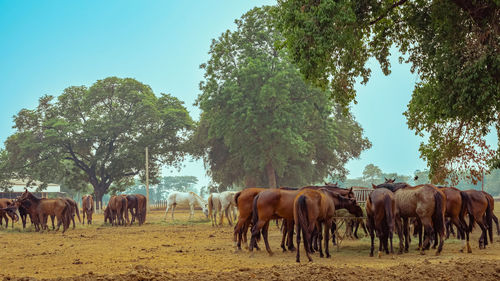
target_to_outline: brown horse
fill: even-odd
[[[446,196],[446,210],[445,217],[450,218],[450,222],[456,226],[461,240],[463,240],[462,249],[459,251],[463,252],[467,244],[467,251],[471,254],[471,248],[469,242],[469,235],[467,223],[465,221],[464,216],[467,210],[467,206],[470,200],[468,194],[454,187],[443,187],[439,186],[438,188],[443,191]],[[436,238],[434,247],[436,246],[437,240]],[[419,241],[421,236],[419,232]]]
[[[107,206],[104,210],[104,223],[108,223],[106,222],[112,223],[111,210],[109,207],[109,205],[108,203],[108,208]]]
[[[145,220],[146,220],[147,208],[147,200],[145,196],[141,194],[135,194],[135,195],[137,199],[137,210],[136,215],[138,219],[140,225],[144,224]]]
[[[421,250],[421,254],[425,254],[424,250],[430,245],[430,238],[435,230],[438,233],[440,241],[436,256],[442,251],[444,242],[445,228],[445,223],[444,218],[446,210],[446,198],[445,194],[433,185],[426,184],[415,186],[411,186],[405,183],[384,183],[377,186],[372,185],[374,189],[381,188],[386,188],[394,192],[394,198],[396,206],[397,214],[396,220],[403,219],[403,227],[405,239],[405,251],[408,251],[409,245],[409,240],[408,219],[412,217],[417,217],[425,228],[425,232],[430,234],[424,240]],[[404,238],[398,233],[400,240]],[[402,253],[402,247],[399,252]]]
[[[384,248],[387,254],[389,254],[387,240],[390,240],[390,252],[393,253],[393,234],[396,226],[399,235],[401,232],[400,222],[394,219],[398,215],[393,192],[384,188],[380,188],[372,191],[369,195],[366,203],[367,223],[368,230],[370,234],[371,240],[370,256],[373,257],[374,247],[374,243],[375,233],[379,240],[379,248],[378,257],[381,257],[382,248]],[[400,241],[400,253],[403,247],[401,239]]]
[[[18,217],[15,211],[17,209],[14,205],[13,200],[4,198],[0,198],[0,225],[2,225],[2,221],[5,219],[6,224],[6,228],[8,228],[8,221],[9,223],[8,217],[11,217],[12,223],[12,229],[14,225],[14,222],[17,222],[19,218]],[[12,207],[14,208],[9,208]]]
[[[268,228],[270,220],[278,217],[287,220],[294,220],[293,211],[293,203],[295,198],[300,191],[301,190],[290,190],[275,188],[262,191],[255,196],[252,207],[252,223],[253,225],[251,231],[252,235],[249,250],[252,251],[255,244],[260,239],[261,231],[267,251],[270,255],[274,255],[268,243]]]
[[[31,222],[34,226],[36,231],[40,231],[41,227],[41,223],[40,223],[38,214],[34,204],[30,203],[32,202],[28,200],[21,201],[18,197],[14,202],[14,203],[18,208],[18,210],[21,210],[21,208],[28,214],[29,214]]]
[[[34,209],[34,212],[38,215],[38,219],[43,229],[48,229],[47,224],[47,220],[48,216],[54,215],[58,219],[58,224],[57,231],[59,229],[61,222],[63,226],[63,234],[69,226],[69,207],[68,209],[69,204],[65,201],[59,198],[53,199],[38,198],[26,190],[19,198],[19,201],[29,201]]]
[[[70,198],[61,198],[66,201],[70,206],[69,218],[72,220],[73,224],[73,229],[75,229],[75,215],[77,216],[80,223],[83,221],[80,218],[79,212],[78,205],[76,201]]]
[[[111,196],[111,197],[108,203],[108,207],[106,208],[110,208],[112,223],[113,227],[115,225],[126,225],[124,217],[124,212],[126,215],[127,211],[127,199],[120,195],[118,196]]]
[[[499,235],[500,237],[500,229],[498,219],[494,213],[494,200],[493,196],[486,192],[482,191],[488,199],[491,209],[492,220],[495,222],[497,229],[497,235]],[[489,229],[490,229],[489,234],[490,232],[490,240],[493,241],[492,235],[493,225],[491,225]]]
[[[87,195],[82,197],[82,209],[83,219],[82,223],[85,224],[85,215],[87,215],[87,222],[88,224],[92,224],[92,215],[94,211],[94,201],[92,195]]]
[[[297,235],[296,238],[297,247],[296,256],[296,261],[300,263],[300,238],[302,233],[304,240],[304,248],[309,261],[313,261],[310,255],[311,235],[316,228],[321,233],[321,224],[325,224],[324,232],[325,238],[325,252],[328,259],[330,256],[328,245],[329,245],[329,232],[331,225],[331,221],[335,213],[335,206],[333,201],[330,197],[329,191],[326,189],[321,189],[317,190],[313,189],[304,189],[297,194],[294,200],[293,207],[294,223],[295,221]],[[320,256],[323,257],[323,255],[320,242]]]
[[[485,248],[488,243],[488,239],[487,235],[488,229],[492,227],[492,208],[489,200],[485,193],[481,191],[475,190],[465,190],[464,192],[469,196],[470,200],[467,205],[467,209],[469,216],[469,232],[471,232],[473,228],[475,223],[477,223],[481,229],[482,233],[479,239],[479,248],[481,249]]]
[[[248,188],[236,193],[234,197],[237,208],[239,213],[238,220],[234,228],[234,236],[233,240],[236,244],[238,250],[241,250],[241,245],[242,239],[246,246],[244,247],[248,248],[247,239],[247,232],[249,227],[251,223],[252,215],[252,207],[253,201],[256,195],[265,190],[265,188]]]

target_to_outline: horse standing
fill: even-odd
[[[417,217],[425,228],[425,232],[428,233],[423,243],[420,254],[424,254],[424,249],[426,249],[430,243],[430,237],[435,230],[438,233],[440,240],[439,246],[436,255],[438,255],[442,250],[444,242],[445,230],[445,226],[446,198],[445,194],[432,184],[426,184],[415,186],[411,186],[405,183],[384,183],[377,186],[372,185],[374,189],[381,188],[386,188],[394,192],[394,198],[398,215],[397,219],[403,218],[403,227],[405,239],[405,251],[408,251],[409,245],[408,219],[411,217]],[[404,238],[398,233],[400,241]],[[400,248],[400,254],[403,248]]]
[[[230,226],[232,226],[233,222],[233,218],[235,215],[234,208],[236,205],[234,198],[236,191],[225,191],[220,193],[211,193],[208,199],[208,208],[209,216],[212,222],[212,226],[217,225],[217,214],[219,214],[219,225],[223,225],[223,220],[224,214],[227,219]]]
[[[87,195],[82,197],[82,211],[83,219],[82,223],[85,224],[85,215],[87,215],[87,222],[88,224],[92,224],[92,215],[94,211],[94,201],[92,195]]]
[[[112,196],[109,201],[108,204],[107,208],[109,208],[111,213],[111,219],[112,225],[126,225],[124,217],[124,214],[127,214],[127,202],[126,198],[120,195],[118,196]]]
[[[370,256],[373,257],[374,247],[374,241],[375,233],[379,240],[379,248],[378,257],[381,257],[382,248],[384,248],[387,254],[389,253],[388,249],[387,240],[390,239],[391,253],[393,253],[393,242],[392,244],[394,228],[396,223],[395,217],[398,215],[395,206],[394,194],[389,189],[380,188],[372,191],[369,195],[366,204],[367,222],[367,226],[370,234],[371,240]],[[398,222],[398,233],[402,233]],[[402,241],[400,241],[400,249],[402,249]]]
[[[139,224],[140,225],[141,225],[145,222],[146,218],[147,210],[147,199],[144,195],[140,194],[135,194],[135,196],[137,199],[137,208],[136,217],[138,218]]]
[[[75,215],[77,216],[80,223],[83,221],[80,218],[79,212],[78,205],[76,201],[70,198],[61,198],[64,200],[70,205],[69,219],[71,219],[73,223],[73,229],[75,229]],[[53,218],[52,219],[53,221]]]
[[[482,233],[479,239],[479,248],[484,249],[488,243],[488,237],[487,233],[489,228],[491,231],[492,225],[492,214],[493,214],[489,199],[484,192],[475,190],[466,190],[462,192],[464,192],[469,196],[470,200],[467,205],[467,209],[469,216],[469,227],[468,231],[471,232],[473,228],[475,223],[477,223],[481,229]],[[491,242],[493,242],[492,233],[490,231],[490,236]]]
[[[60,224],[63,223],[63,229],[62,233],[64,233],[69,226],[69,204],[65,201],[59,198],[53,199],[43,199],[38,198],[26,190],[19,198],[19,201],[29,201],[32,207],[34,212],[38,215],[38,219],[43,229],[48,229],[47,224],[47,218],[52,215],[56,216],[58,221],[58,225],[57,230],[59,230]]]
[[[130,225],[134,222],[137,216],[138,210],[138,200],[137,196],[133,195],[126,195],[127,202],[127,206],[128,210],[129,211],[131,216]]]
[[[208,204],[200,196],[193,192],[179,192],[175,191],[170,193],[167,199],[167,205],[165,213],[165,221],[167,218],[167,214],[170,209],[171,211],[173,221],[174,217],[174,212],[177,204],[184,203],[188,203],[190,208],[190,215],[189,219],[192,219],[194,215],[194,207],[197,203],[202,209],[205,216],[208,217]]]
[[[234,239],[233,239],[236,244],[238,250],[241,250],[241,243],[243,240],[245,244],[245,248],[248,248],[247,235],[248,229],[251,223],[252,215],[252,206],[255,196],[266,189],[264,188],[248,188],[236,193],[234,197],[235,203],[238,209],[238,220],[235,226],[234,231]],[[253,245],[257,248],[257,245]]]

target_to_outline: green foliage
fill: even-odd
[[[220,37],[212,42],[209,61],[200,67],[205,70],[204,79],[200,84],[201,93],[196,102],[203,112],[193,143],[197,155],[203,156],[213,180],[222,186],[243,185],[249,186],[300,185],[317,181],[332,173],[345,174],[344,164],[351,158],[358,157],[361,151],[370,147],[369,141],[362,136],[362,130],[347,110],[343,110],[330,100],[327,93],[305,83],[295,66],[290,63],[286,50],[277,48],[276,44],[284,39],[276,29],[272,20],[270,7],[252,9],[236,21],[237,31],[225,31]]]
[[[346,106],[355,99],[354,84],[358,77],[365,84],[371,72],[366,63],[369,57],[374,57],[379,61],[384,74],[390,74],[389,56],[391,47],[395,45],[404,56],[399,60],[411,63],[413,68],[420,76],[405,114],[410,128],[420,135],[429,134],[429,142],[420,146],[421,156],[427,161],[434,182],[442,182],[448,177],[455,178],[467,169],[470,181],[476,180],[489,163],[494,167],[500,166],[500,149],[495,154],[483,139],[494,125],[500,138],[500,42],[500,6],[497,1],[488,0],[474,1],[456,0],[452,1],[424,0],[420,1],[394,0],[372,1],[366,0],[342,1],[279,0],[276,16],[285,39],[282,44],[289,48],[292,57],[309,80],[331,91],[333,99]]]
[[[124,189],[131,178],[137,175],[144,177],[144,149],[149,146],[150,156],[150,178],[156,178],[160,164],[176,165],[182,159],[185,153],[184,141],[193,124],[186,109],[178,99],[166,94],[157,97],[149,86],[130,78],[109,77],[98,81],[88,88],[84,86],[66,88],[57,99],[51,96],[40,97],[38,108],[32,110],[23,109],[14,117],[16,132],[6,140],[9,167],[19,178],[30,178],[48,182],[58,178],[65,182],[72,183],[70,188],[84,189],[87,182],[93,186],[95,194],[99,200],[114,182],[118,189]]]
[[[373,164],[369,164],[364,168],[363,173],[363,178],[366,180],[372,180],[373,182],[373,179],[378,178],[382,175],[382,173],[381,169]]]

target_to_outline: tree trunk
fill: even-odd
[[[102,199],[104,194],[106,193],[109,186],[110,185],[103,184],[101,183],[94,186],[94,199],[96,203],[96,211],[102,209],[103,204],[102,203]]]
[[[268,182],[269,188],[276,188],[276,179],[275,170],[270,160],[266,166],[266,170],[268,179]]]

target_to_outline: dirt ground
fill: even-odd
[[[30,229],[22,230],[18,222],[13,230],[0,230],[0,278],[7,280],[54,279],[61,280],[235,280],[261,279],[266,280],[363,280],[367,279],[388,280],[406,280],[410,278],[420,280],[479,280],[500,280],[500,238],[495,235],[495,243],[484,250],[478,250],[477,236],[479,231],[475,230],[471,243],[473,254],[459,253],[460,241],[453,239],[447,240],[441,256],[434,256],[434,249],[422,256],[415,249],[415,239],[410,247],[410,253],[401,255],[384,255],[380,258],[369,258],[369,239],[365,237],[359,240],[344,240],[339,248],[329,247],[333,258],[327,259],[314,254],[312,263],[306,261],[305,254],[300,264],[295,263],[295,253],[289,252],[283,253],[279,247],[281,234],[274,225],[270,228],[270,244],[275,252],[274,256],[270,256],[264,251],[255,252],[252,257],[247,250],[236,252],[232,240],[232,228],[226,224],[222,227],[212,227],[209,221],[203,218],[201,211],[196,211],[195,219],[188,221],[188,211],[176,212],[176,221],[163,221],[163,212],[155,211],[148,215],[146,224],[142,226],[118,227],[103,224],[103,215],[96,215],[92,226],[77,224],[76,230],[70,229],[63,235],[59,232],[37,233]],[[500,217],[500,207],[497,203],[496,214]]]

